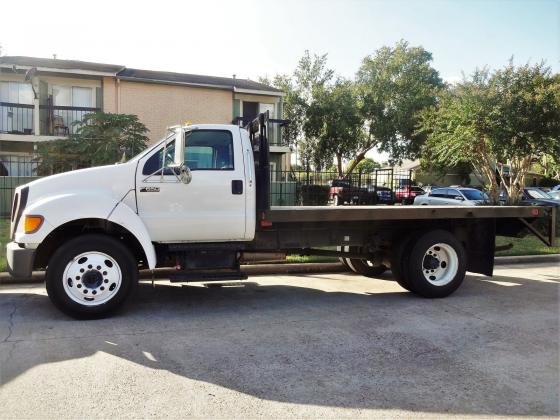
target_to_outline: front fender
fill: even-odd
[[[144,224],[137,214],[125,204],[106,194],[92,193],[75,193],[61,194],[38,200],[27,207],[22,215],[40,215],[44,217],[44,223],[38,231],[32,234],[25,234],[23,230],[23,223],[24,217],[22,217],[15,235],[15,242],[33,245],[39,245],[52,232],[58,227],[75,220],[84,219],[98,219],[107,220],[120,225],[136,237],[143,249],[150,269],[156,268],[156,253],[148,232]]]
[[[15,242],[30,244],[39,244],[55,229],[60,226],[73,220],[90,218],[105,219],[109,216],[113,208],[117,205],[118,201],[110,196],[93,192],[94,193],[71,193],[55,195],[40,199],[30,204],[24,211],[15,234]],[[30,234],[24,234],[23,223],[26,215],[41,215],[44,219],[43,225],[36,233]]]
[[[141,245],[146,256],[148,265],[150,269],[154,269],[156,265],[156,253],[148,231],[140,217],[129,207],[123,203],[120,203],[111,214],[108,220],[125,228],[134,235]]]

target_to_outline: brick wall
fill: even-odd
[[[106,112],[115,112],[114,106],[110,104],[118,102],[118,112],[137,115],[150,131],[149,136],[152,142],[159,140],[163,137],[168,126],[189,122],[194,124],[199,123],[231,123],[232,117],[232,93],[226,90],[212,89],[150,83],[120,81],[120,87],[111,89],[109,83],[104,84],[104,103]],[[118,94],[116,101],[114,94]]]

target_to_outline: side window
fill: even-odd
[[[188,166],[191,170],[234,170],[233,138],[230,131],[224,130],[193,130],[185,134],[185,159]]]
[[[444,189],[435,189],[431,191],[429,195],[433,197],[444,198],[446,195],[446,190]]]
[[[449,189],[448,188],[447,193],[448,198],[452,198],[453,199],[457,196],[461,196],[460,192],[457,190],[453,189]]]
[[[163,146],[147,160],[144,165],[142,172],[143,175],[161,175],[161,169],[166,167],[173,162],[174,158],[175,144],[174,140],[167,144],[165,155],[165,161],[163,156],[164,148]],[[171,175],[173,174],[170,169],[165,169],[164,175]]]

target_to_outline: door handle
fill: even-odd
[[[232,180],[231,186],[232,190],[232,194],[236,195],[240,195],[243,194],[243,181],[241,180]]]

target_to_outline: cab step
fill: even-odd
[[[190,270],[188,271],[179,271],[169,275],[169,280],[172,282],[189,282],[210,281],[233,280],[246,280],[248,277],[246,273],[238,270],[225,270],[221,271],[217,270]]]

